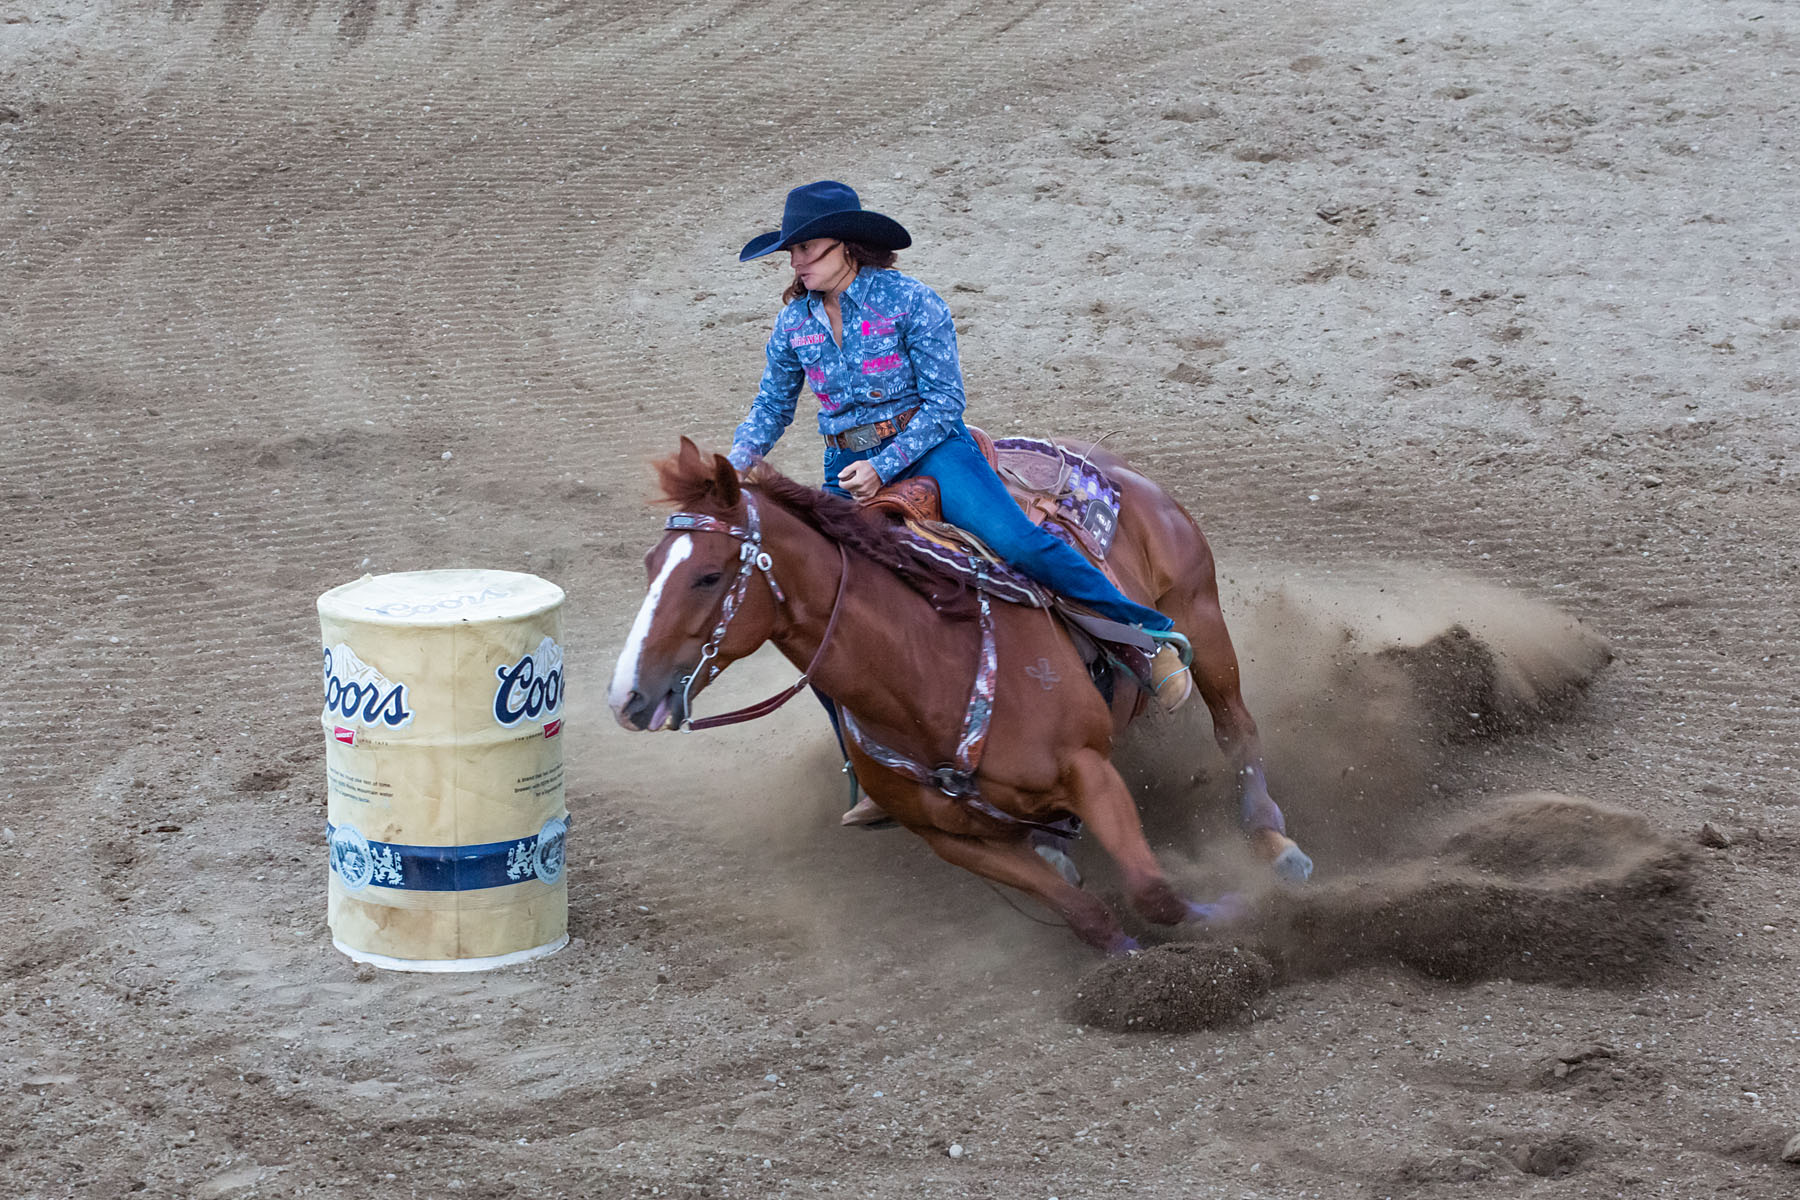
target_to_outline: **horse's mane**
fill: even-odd
[[[966,580],[917,552],[909,536],[898,526],[870,517],[855,502],[826,491],[805,486],[761,461],[740,474],[739,480],[836,544],[888,570],[929,601],[939,614],[964,619],[974,616],[977,601]],[[666,500],[685,509],[710,509],[719,516],[735,515],[736,505],[728,505],[719,494],[719,484],[711,468],[705,465],[708,457],[678,455],[654,464]]]

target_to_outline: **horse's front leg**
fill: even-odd
[[[1211,904],[1198,903],[1181,895],[1167,880],[1144,835],[1135,803],[1117,770],[1106,756],[1090,747],[1076,751],[1064,765],[1062,781],[1072,798],[1071,808],[1120,868],[1132,907],[1150,921],[1166,925],[1195,920],[1206,921],[1231,919],[1242,911],[1239,902],[1229,896]]]
[[[1079,938],[1108,955],[1122,955],[1138,949],[1138,943],[1124,932],[1113,913],[1096,898],[1069,883],[1024,841],[991,840],[926,827],[914,829],[940,858],[981,876],[1026,892],[1062,916]]]
[[[1314,863],[1287,834],[1283,814],[1269,793],[1258,729],[1241,696],[1239,665],[1218,602],[1216,587],[1204,590],[1182,608],[1188,619],[1180,623],[1194,650],[1193,679],[1211,714],[1216,742],[1233,768],[1239,806],[1239,823],[1257,856],[1270,863],[1278,876],[1298,883],[1308,879]]]

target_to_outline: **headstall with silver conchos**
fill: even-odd
[[[703,670],[707,673],[700,686],[710,683],[722,669],[713,664],[729,626],[746,595],[754,572],[761,570],[777,605],[786,605],[786,597],[774,574],[772,558],[762,545],[759,513],[752,497],[745,492],[746,524],[743,528],[707,514],[680,511],[669,516],[664,529],[672,531],[720,533],[740,541],[738,576],[721,604],[720,617],[703,649],[693,672],[682,679],[684,732],[747,721],[773,712],[808,684],[823,657],[836,626],[848,579],[848,555],[840,544],[840,581],[829,619],[814,657],[798,680],[783,692],[760,703],[722,715],[696,720],[691,717],[692,691]]]

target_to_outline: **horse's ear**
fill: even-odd
[[[718,499],[723,506],[729,509],[735,508],[740,500],[739,473],[726,456],[713,454],[714,482]]]
[[[684,474],[696,476],[704,473],[701,453],[695,443],[684,434],[680,439],[677,455],[677,462]]]

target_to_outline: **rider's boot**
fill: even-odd
[[[1144,632],[1160,645],[1151,663],[1152,685],[1159,700],[1170,712],[1178,708],[1192,695],[1191,665],[1193,654],[1187,638],[1175,630],[1154,630],[1145,628]]]
[[[844,813],[840,819],[841,826],[855,826],[868,825],[889,819],[888,814],[866,793],[862,793],[856,804]]]
[[[847,827],[876,825],[890,821],[888,815],[869,795],[861,786],[855,775],[851,762],[846,757],[841,770],[848,779],[852,805],[840,818],[840,824]]]

